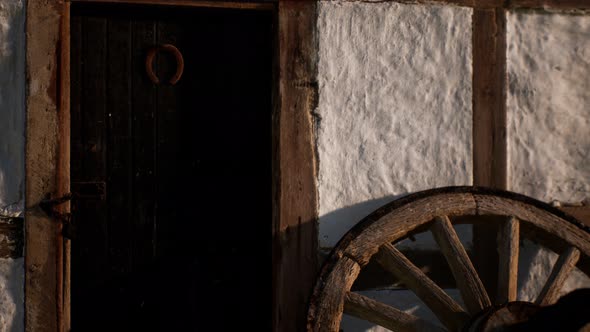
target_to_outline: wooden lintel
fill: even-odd
[[[537,9],[544,9],[567,10],[585,10],[590,9],[590,1],[586,0],[509,0],[506,6],[508,8]]]
[[[463,7],[480,8],[498,8],[503,6],[503,1],[497,0],[387,0],[378,2],[395,2],[409,4],[415,4],[438,5],[451,5]],[[350,1],[365,1],[369,3],[372,1],[360,0],[347,0]]]
[[[361,2],[372,3],[393,2],[411,4],[451,5],[481,9],[492,9],[496,8],[513,9],[543,9],[566,10],[581,10],[590,9],[590,2],[586,0],[344,0],[351,2]],[[328,0],[319,0],[322,1],[330,1]]]
[[[134,4],[145,5],[156,5],[175,6],[196,7],[219,8],[241,9],[264,10],[270,10],[274,9],[276,5],[274,1],[249,2],[231,1],[206,1],[184,0],[68,0],[75,3],[91,3],[89,2],[102,3]]]

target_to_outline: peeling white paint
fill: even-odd
[[[507,20],[508,43],[507,62],[509,85],[507,105],[508,112],[509,178],[511,189],[547,202],[555,200],[567,202],[577,202],[590,199],[590,16],[563,14],[550,14],[540,11],[517,11],[508,13]]]
[[[24,203],[25,102],[25,32],[24,28],[25,16],[23,0],[0,1],[0,215],[7,216],[18,216],[22,214]],[[24,330],[24,277],[23,258],[19,259],[0,259],[0,332],[20,332]]]
[[[471,9],[466,8],[392,3],[374,3],[329,1],[318,3],[319,63],[318,68],[319,96],[318,113],[320,117],[317,134],[319,158],[319,211],[320,247],[331,247],[359,220],[378,207],[401,195],[431,188],[452,185],[468,185],[472,184],[471,131]]]

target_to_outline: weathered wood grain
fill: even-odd
[[[377,252],[381,244],[390,243],[407,235],[419,229],[431,221],[435,214],[452,216],[461,215],[471,215],[475,213],[475,203],[471,195],[463,193],[451,194],[441,193],[443,194],[420,198],[411,204],[403,205],[405,199],[395,203],[383,207],[366,218],[354,229],[345,236],[344,241],[351,240],[346,249],[346,253],[357,260],[362,266],[366,265],[372,255]],[[403,204],[395,209],[398,204]],[[412,199],[409,195],[406,199]]]
[[[396,248],[387,242],[381,248],[374,258],[388,271],[396,276],[424,302],[435,314],[442,323],[451,331],[459,330],[464,324],[468,317],[467,313],[447,294],[410,261]]]
[[[62,197],[70,192],[70,143],[70,125],[71,121],[70,110],[70,2],[63,2],[61,10],[59,51],[60,70],[59,74],[58,139],[57,170],[57,197]],[[63,236],[64,226],[61,222],[58,227],[58,234],[56,239],[57,255],[56,269],[57,277],[57,316],[58,332],[65,332],[70,330],[70,311],[70,258],[71,242]],[[71,213],[71,206],[69,201],[55,207],[58,212],[65,215]]]
[[[518,260],[519,258],[519,240],[520,234],[519,221],[515,218],[509,218],[500,227],[500,231],[497,238],[498,244],[499,259],[498,274],[498,292],[496,300],[496,304],[501,304],[512,301],[516,301],[517,293]]]
[[[586,9],[590,8],[590,3],[585,0],[501,0],[344,0],[351,2],[393,2],[410,4],[443,5],[447,5],[467,7],[478,9],[511,8],[534,9],[548,9],[567,10]]]
[[[472,79],[473,83],[472,105],[473,117],[473,185],[502,189],[507,189],[507,153],[506,130],[506,34],[505,13],[503,9],[485,8],[487,6],[476,6],[473,12],[472,19],[473,69]],[[496,248],[495,235],[498,231],[495,223],[475,223],[473,227],[474,263],[480,274],[482,281],[488,290],[490,294],[496,294],[497,270],[498,260]],[[498,1],[492,7],[501,6],[503,2]]]
[[[322,332],[338,332],[344,307],[345,297],[362,268],[356,262],[347,257],[341,257],[333,268],[331,273],[325,275],[326,279],[320,278],[317,286],[314,291],[314,302],[316,306],[312,305],[309,312],[308,319],[307,331]]]
[[[542,246],[556,253],[565,252],[570,246],[568,243],[562,240],[557,236],[535,226],[536,225],[521,222],[520,225],[521,239],[524,238],[534,243]],[[584,254],[582,254],[576,267],[585,274],[590,275],[590,258]]]
[[[279,0],[271,1],[246,2],[232,1],[224,1],[176,0],[72,0],[72,2],[89,3],[94,2],[107,3],[130,4],[153,5],[181,6],[190,7],[224,8],[235,9],[269,10],[275,8],[275,2]]]
[[[477,203],[477,209],[479,214],[502,214],[515,217],[520,220],[521,233],[526,237],[529,237],[529,232],[535,232],[535,228],[539,229],[568,244],[575,247],[579,250],[586,256],[590,256],[590,236],[589,229],[557,209],[538,201],[530,199],[524,199],[519,195],[511,195],[511,197],[504,197],[496,195],[484,195],[477,193],[473,195]],[[526,227],[527,230],[526,234],[522,229],[524,224],[529,224],[533,227]],[[532,241],[538,239],[531,237]],[[537,240],[542,240],[545,238],[541,238]]]
[[[535,303],[539,305],[550,305],[557,301],[561,289],[567,278],[573,270],[580,257],[580,251],[573,247],[571,247],[559,256],[559,257],[553,268],[551,273],[542,290],[536,300]]]
[[[390,2],[408,4],[414,4],[437,5],[445,5],[466,7],[487,8],[493,8],[502,6],[502,0],[343,0],[349,2]]]
[[[492,305],[488,295],[483,285],[455,231],[447,216],[436,217],[431,229],[433,235],[441,250],[445,256],[453,274],[468,310],[472,315]]]
[[[59,79],[60,71],[60,25],[63,1],[30,0],[26,2],[26,73],[28,84],[33,80],[36,88],[27,90],[26,99],[27,117],[26,122],[25,173],[25,200],[28,206],[34,206],[51,194],[55,198],[59,192],[57,181],[59,145],[59,122],[62,115],[59,111],[60,97]],[[25,313],[25,332],[58,332],[58,268],[58,250],[61,246],[58,240],[60,229],[57,222],[38,209],[30,209],[25,214]]]
[[[508,0],[506,6],[506,7],[511,8],[536,9],[558,9],[565,10],[586,9],[590,9],[590,1],[584,0]]]
[[[346,313],[371,322],[394,331],[407,332],[441,332],[445,330],[427,321],[371,299],[365,296],[349,291],[346,295],[344,309]]]
[[[557,207],[561,210],[570,215],[574,217],[587,226],[590,227],[590,206],[564,206],[560,207]]]
[[[318,267],[317,256],[317,217],[316,168],[312,113],[317,103],[317,67],[315,34],[316,18],[316,3],[312,1],[280,1],[278,5],[278,34],[277,38],[278,60],[278,93],[273,101],[273,149],[274,153],[273,168],[273,208],[274,212],[273,229],[273,330],[277,331],[292,332],[304,330],[310,294],[316,281]]]
[[[441,288],[456,288],[456,283],[442,253],[437,249],[430,249],[422,250],[409,247],[407,248],[399,248],[400,252],[430,279]],[[378,288],[397,287],[406,287],[403,281],[396,276],[386,271],[375,259],[371,259],[367,265],[363,267],[363,271],[358,277],[352,287],[351,291],[360,291]],[[466,248],[470,256],[471,252]]]
[[[506,17],[503,9],[474,9],[472,18],[473,68],[473,120],[474,184],[494,188],[505,189],[507,184],[506,105]]]

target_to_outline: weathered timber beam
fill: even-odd
[[[129,4],[152,5],[180,6],[189,7],[198,7],[219,8],[242,9],[267,10],[275,8],[275,1],[244,2],[238,1],[205,1],[183,0],[70,0],[71,2],[78,3],[88,3],[95,2],[117,4]]]
[[[504,1],[500,0],[344,0],[351,2],[380,3],[389,2],[393,2],[411,4],[451,5],[475,8],[480,9],[492,9],[496,8],[515,9],[548,9],[563,10],[590,9],[590,2],[586,0],[508,0]],[[319,0],[322,1],[331,1],[329,0]]]

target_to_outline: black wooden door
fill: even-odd
[[[73,203],[74,235],[72,242],[72,323],[74,332],[99,331],[189,331],[270,329],[271,263],[271,136],[272,44],[272,13],[262,11],[74,4],[72,9],[71,34],[71,102],[72,144],[71,167],[72,189],[77,195]],[[176,69],[175,58],[163,53],[156,56],[154,70],[164,84],[153,84],[146,75],[145,61],[149,48],[166,43],[176,46],[184,56],[184,74],[176,85],[165,83]]]

